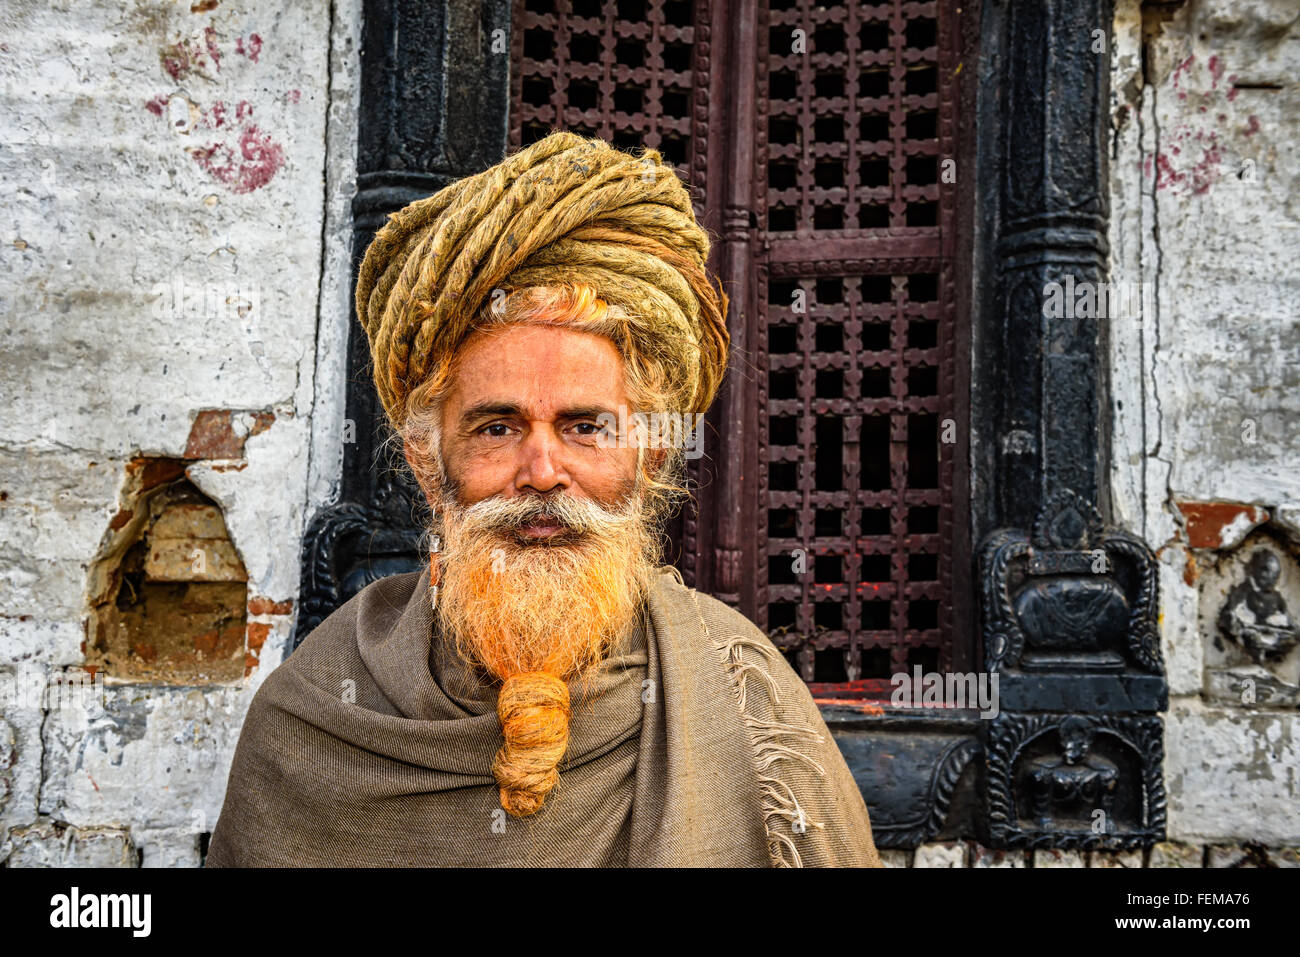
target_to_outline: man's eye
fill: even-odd
[[[503,437],[508,430],[507,426],[501,423],[492,423],[480,429],[480,434],[485,434],[491,437]],[[489,431],[493,429],[499,429],[507,431],[493,433]]]
[[[598,434],[603,430],[598,424],[591,422],[580,422],[575,427],[580,430],[588,427],[592,431],[583,431],[578,434],[589,436]]]

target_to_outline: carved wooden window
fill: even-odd
[[[620,149],[657,148],[666,160],[684,170],[691,168],[696,62],[693,56],[697,39],[707,44],[708,28],[696,29],[694,0],[520,0],[513,9],[510,142],[513,149],[536,142],[556,127],[603,138]]]
[[[955,194],[956,126],[956,5],[950,2],[861,4],[785,0],[669,2],[646,0],[523,0],[515,5],[510,138],[513,148],[534,141],[556,127],[599,135],[622,147],[654,146],[677,165],[715,242],[715,257],[740,253],[748,281],[732,304],[734,358],[727,388],[744,390],[739,431],[746,447],[735,450],[715,408],[709,418],[723,449],[708,460],[715,477],[700,477],[699,504],[678,529],[688,581],[735,604],[769,633],[820,697],[880,693],[898,671],[951,669],[969,661],[969,636],[954,639],[954,530],[967,516],[954,478],[965,405],[956,395]],[[726,30],[725,57],[709,29]],[[737,498],[718,491],[718,483],[742,489]],[[724,521],[739,523],[738,532],[720,533]]]
[[[802,0],[769,0],[758,38],[767,80],[757,144],[764,174],[758,207],[764,251],[758,258],[759,363],[768,374],[759,384],[760,528],[767,568],[755,618],[789,654],[806,681],[834,684],[887,677],[919,663],[927,671],[953,667],[953,463],[958,418],[954,398],[954,281],[951,245],[953,189],[940,187],[942,173],[954,170],[954,99],[950,9],[941,3],[815,4]]]

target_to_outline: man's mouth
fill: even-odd
[[[541,516],[518,527],[520,534],[531,539],[547,539],[561,534],[570,531],[567,526],[561,524],[551,516]]]

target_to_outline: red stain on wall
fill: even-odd
[[[1176,67],[1172,74],[1172,85],[1180,100],[1186,100],[1188,93],[1181,89],[1181,82],[1184,73],[1191,65],[1194,61],[1194,55],[1190,55]]]
[[[1225,94],[1218,84],[1225,72],[1225,65],[1216,54],[1205,63],[1211,82],[1210,89],[1196,94],[1203,101],[1197,105],[1196,113],[1209,114],[1213,105],[1216,127],[1195,128],[1186,124],[1175,126],[1164,139],[1161,150],[1155,154],[1155,187],[1177,193],[1205,194],[1225,176],[1224,149],[1220,139],[1220,130],[1229,125],[1229,114],[1222,109],[1222,103],[1234,101],[1237,90],[1230,87],[1237,74],[1229,76]],[[1180,100],[1187,100],[1192,93],[1186,88],[1186,82],[1195,59],[1194,55],[1189,55],[1171,73],[1171,85]],[[1253,118],[1251,123],[1242,133],[1247,137],[1258,131],[1258,121]],[[1149,176],[1153,173],[1148,162],[1143,171]],[[1238,172],[1229,168],[1228,173]]]
[[[203,34],[206,52],[212,60],[218,71],[220,70],[220,54],[216,42],[216,33],[215,29],[210,25],[205,29]]]
[[[245,194],[266,185],[284,164],[285,156],[283,148],[255,125],[250,124],[241,132],[236,149],[224,143],[211,143],[204,147],[193,150],[191,154],[197,163],[214,178],[238,194]]]
[[[251,121],[254,106],[245,99],[235,105],[233,119],[227,102],[218,100],[202,112],[194,127],[231,132],[232,140],[212,140],[186,150],[198,166],[215,180],[236,194],[247,194],[268,184],[285,164],[287,151],[272,134]],[[178,40],[162,49],[160,59],[162,70],[178,84],[195,74],[216,83],[212,73],[220,73],[222,54],[216,29],[208,25],[200,35]],[[258,33],[251,33],[246,37],[236,37],[234,52],[257,64],[264,42]],[[155,116],[165,117],[168,95],[160,94],[146,102],[145,108]],[[288,103],[298,103],[302,92],[295,89],[285,97]]]
[[[1176,505],[1183,516],[1190,548],[1219,548],[1222,544],[1222,533],[1225,528],[1243,518],[1253,526],[1267,521],[1269,517],[1268,511],[1258,506],[1240,503],[1176,501]]]
[[[1224,70],[1223,66],[1217,55],[1210,57],[1207,65],[1211,75],[1212,85],[1212,89],[1217,89],[1219,79],[1222,77]]]
[[[246,56],[251,61],[256,63],[260,54],[263,42],[261,37],[256,33],[251,33],[246,42],[243,37],[236,38],[235,49],[236,53]]]

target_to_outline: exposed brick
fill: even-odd
[[[176,459],[164,458],[136,458],[127,464],[126,469],[129,476],[138,476],[139,491],[144,492],[181,478],[184,474],[184,463]]]
[[[1194,548],[1223,548],[1234,547],[1255,527],[1269,519],[1269,511],[1254,505],[1238,503],[1178,501],[1176,505],[1183,515],[1190,546]]]
[[[247,572],[232,544],[225,540],[203,539],[166,539],[151,543],[145,565],[146,580],[154,582],[242,582],[247,580]]]
[[[234,417],[237,411],[226,409],[209,409],[198,412],[188,438],[185,454],[186,459],[233,459],[242,457],[246,439],[267,429],[274,421],[274,414],[270,412],[252,412],[253,424],[246,435],[235,428]]]
[[[247,626],[247,645],[248,649],[256,654],[260,654],[260,650],[269,634],[271,629],[271,625],[257,622],[250,622]]]
[[[249,616],[272,615],[292,615],[294,604],[293,599],[280,602],[276,602],[271,599],[261,596],[251,597],[248,604],[248,612]]]
[[[244,677],[250,676],[260,663],[260,652],[271,630],[272,625],[256,622],[250,622],[247,626],[247,630]]]
[[[150,533],[152,539],[224,539],[228,537],[221,511],[217,506],[181,503],[168,506],[153,524]]]

